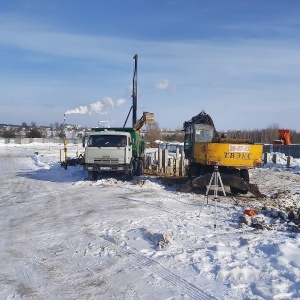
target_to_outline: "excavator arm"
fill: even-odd
[[[203,110],[199,113],[199,114],[193,117],[192,118],[191,120],[187,121],[184,122],[183,127],[185,129],[190,125],[199,124],[203,124],[212,126],[214,130],[214,138],[218,138],[219,136],[219,135],[216,130],[214,123],[211,117]]]
[[[136,131],[138,131],[142,128],[144,124],[148,125],[152,125],[154,122],[154,114],[152,113],[147,112],[143,112],[143,116],[138,120],[137,121],[134,125],[134,129],[135,127]]]

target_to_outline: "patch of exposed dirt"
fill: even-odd
[[[188,182],[188,178],[187,177],[177,176],[158,176],[157,179],[161,181],[165,184],[169,186],[180,186],[186,184]]]

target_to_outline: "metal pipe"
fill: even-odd
[[[66,170],[67,168],[67,143],[66,134],[65,125],[66,127],[65,118],[65,113],[64,115],[64,154],[65,164],[64,166]]]

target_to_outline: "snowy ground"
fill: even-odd
[[[300,235],[297,231],[298,216],[288,219],[288,211],[297,212],[300,204],[300,180],[298,163],[294,162],[293,168],[288,169],[282,164],[271,164],[251,171],[251,182],[259,184],[261,192],[268,196],[264,201],[249,196],[245,197],[220,196],[218,201],[213,201],[213,195],[209,195],[208,206],[204,195],[195,192],[179,193],[175,186],[167,186],[152,177],[140,177],[132,182],[125,182],[120,179],[101,178],[96,182],[90,182],[80,166],[62,169],[59,164],[59,150],[63,146],[54,144],[2,145],[0,147],[0,178],[1,182],[0,211],[0,299],[231,299],[300,299]],[[240,223],[240,218],[247,207],[259,214],[254,217],[263,225],[262,229]],[[76,152],[77,148],[71,145],[68,150]]]

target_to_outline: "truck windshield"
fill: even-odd
[[[89,147],[126,147],[127,145],[127,136],[119,135],[94,135],[89,137],[88,144]]]
[[[213,130],[201,129],[196,129],[195,140],[197,142],[211,142],[211,141],[213,137]]]

